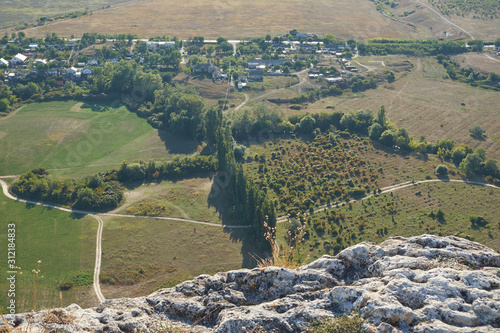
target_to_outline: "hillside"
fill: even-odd
[[[214,39],[221,36],[237,39],[261,36],[267,34],[276,35],[283,34],[294,28],[320,34],[332,33],[341,38],[362,40],[379,37],[396,38],[443,38],[460,39],[473,37],[487,39],[498,35],[497,29],[499,18],[470,15],[461,15],[461,12],[453,11],[448,15],[442,13],[436,3],[407,0],[392,2],[395,6],[377,5],[377,1],[362,0],[348,1],[328,1],[316,0],[305,2],[294,0],[275,1],[271,10],[265,0],[252,1],[250,10],[248,2],[240,0],[230,2],[218,0],[207,3],[196,0],[192,0],[180,2],[156,0],[135,0],[113,5],[116,1],[110,1],[101,4],[102,8],[94,8],[92,0],[82,9],[95,9],[72,19],[63,19],[25,30],[28,36],[44,37],[49,33],[55,32],[62,36],[80,35],[85,32],[110,33],[126,33],[135,34],[143,38],[154,36],[168,35],[187,38],[199,35]],[[23,16],[25,20],[34,20],[35,13]],[[293,16],[293,24],[289,19]],[[153,10],[156,15],[151,16]]]
[[[380,244],[362,243],[346,249],[334,257],[326,256],[296,270],[276,267],[269,267],[250,270],[246,269],[217,274],[213,276],[203,275],[169,289],[163,289],[142,298],[106,300],[97,307],[83,310],[77,305],[35,314],[33,321],[28,319],[28,315],[7,316],[8,322],[21,330],[29,328],[38,330],[76,332],[85,331],[148,332],[171,331],[222,332],[260,331],[273,332],[300,332],[310,328],[312,322],[359,312],[364,328],[372,332],[494,332],[500,327],[500,255],[483,245],[460,238],[423,235],[409,238],[393,237]]]

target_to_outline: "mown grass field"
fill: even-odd
[[[123,106],[113,107],[107,104],[87,103],[68,101],[62,102],[36,103],[25,106],[6,118],[0,120],[0,175],[19,174],[35,168],[45,168],[55,175],[69,177],[76,177],[116,168],[124,161],[132,161],[136,159],[168,159],[171,155],[196,152],[197,145],[193,142],[187,142],[166,133],[160,133],[149,125],[146,120],[138,117]]]
[[[344,205],[322,212],[316,213],[307,217],[307,224],[308,236],[303,244],[301,253],[304,260],[309,254],[308,261],[312,261],[324,254],[332,255],[349,246],[364,241],[379,243],[383,241],[388,237],[397,236],[409,237],[427,233],[445,236],[452,235],[469,238],[490,247],[495,250],[500,251],[500,224],[498,203],[500,199],[500,190],[489,187],[456,183],[437,182],[417,185],[356,202],[351,205]],[[283,223],[278,226],[278,240],[284,244],[284,235],[288,229],[289,223]],[[482,216],[487,223],[474,224],[469,220],[470,215]],[[435,215],[440,209],[444,212],[444,219],[430,216],[432,211]],[[341,217],[335,222],[335,217]]]
[[[241,233],[227,233],[222,228],[182,222],[173,222],[162,220],[134,218],[116,218],[104,217],[105,225],[103,233],[103,244],[102,271],[101,278],[103,295],[108,298],[140,296],[148,294],[160,287],[170,287],[185,280],[201,274],[213,274],[217,272],[242,268],[243,261]]]
[[[15,224],[15,244],[16,266],[21,268],[17,270],[16,293],[15,298],[17,312],[30,311],[33,303],[33,275],[32,270],[37,268],[37,261],[41,260],[35,310],[39,310],[47,308],[65,306],[75,303],[85,306],[95,306],[98,302],[91,285],[71,289],[67,291],[60,291],[59,284],[66,282],[74,281],[74,275],[85,272],[92,277],[95,261],[95,241],[97,226],[97,222],[90,217],[72,216],[68,213],[36,206],[31,206],[10,200],[0,193],[0,243],[2,247],[0,261],[0,304],[4,314],[8,313],[6,306],[10,300],[7,294],[9,288],[6,278],[9,270],[7,260],[7,234],[8,224]]]

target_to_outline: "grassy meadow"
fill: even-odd
[[[85,306],[94,306],[98,303],[91,285],[87,285],[60,292],[59,285],[66,282],[77,282],[76,276],[83,273],[86,279],[81,283],[91,282],[95,261],[95,241],[97,226],[97,221],[90,217],[73,216],[68,213],[37,206],[32,206],[10,200],[0,193],[0,242],[3,254],[0,258],[0,302],[3,314],[8,313],[6,306],[10,299],[7,294],[9,288],[6,280],[8,272],[7,251],[8,224],[15,224],[15,257],[17,269],[16,292],[16,312],[30,311],[33,303],[33,275],[32,270],[37,268],[37,261],[41,260],[35,310],[39,310],[52,307],[66,306],[75,303]]]
[[[220,219],[215,207],[208,205],[208,199],[212,185],[212,179],[208,178],[195,177],[176,181],[163,181],[159,183],[146,183],[136,187],[130,184],[132,188],[125,192],[125,203],[113,212],[124,214],[137,215],[163,216],[195,220],[216,223],[220,223]]]
[[[170,287],[185,280],[201,274],[213,274],[217,272],[241,268],[245,259],[245,239],[240,232],[228,232],[219,227],[200,225],[182,222],[175,222],[162,220],[118,217],[104,217],[102,271],[101,275],[102,291],[106,298],[139,296],[146,295],[160,287]]]
[[[123,161],[132,161],[136,159],[168,159],[172,154],[195,153],[197,145],[193,142],[184,141],[165,133],[161,133],[149,125],[146,120],[138,117],[123,106],[115,107],[106,104],[66,101],[62,102],[36,103],[27,105],[0,121],[0,175],[20,174],[35,168],[45,168],[55,175],[69,177],[77,177],[119,167]]]

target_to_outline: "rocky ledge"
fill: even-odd
[[[171,288],[160,290],[146,297],[107,300],[95,308],[81,309],[78,305],[37,313],[30,320],[29,313],[6,317],[8,321],[23,332],[29,324],[31,330],[47,332],[146,332],[169,331],[164,329],[179,327],[180,331],[221,332],[267,331],[272,332],[300,332],[306,330],[310,323],[325,317],[332,317],[356,311],[366,320],[365,329],[372,332],[500,332],[500,254],[478,243],[455,237],[442,237],[423,235],[409,238],[393,237],[379,245],[363,243],[347,248],[336,256],[325,256],[298,269],[271,267],[260,269],[242,269],[213,275],[202,275]]]

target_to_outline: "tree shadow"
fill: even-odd
[[[437,178],[441,181],[445,182],[449,182],[450,180],[449,176],[447,175],[449,174],[445,174],[443,175],[437,174]]]
[[[107,105],[106,105],[95,103],[85,102],[81,107],[82,109],[87,108],[85,109],[90,109],[94,112],[104,112],[109,110],[111,108]]]
[[[85,217],[86,216],[88,215],[86,214],[84,214],[72,212],[70,215],[70,218],[75,220],[79,220]]]
[[[476,140],[481,141],[486,141],[487,136],[483,135],[479,136],[478,135],[470,134],[471,137]]]
[[[25,208],[28,209],[32,209],[38,205],[26,202],[25,204]]]
[[[243,258],[241,268],[255,268],[257,264],[256,258],[263,258],[264,256],[260,250],[255,244],[254,238],[252,234],[252,228],[244,229],[238,229],[224,228],[224,233],[228,233],[232,242],[241,242],[242,246],[240,252]]]
[[[171,154],[181,154],[188,155],[197,152],[198,145],[199,145],[197,141],[184,137],[176,135],[164,130],[158,130],[158,135],[160,139],[164,144],[167,151]]]
[[[252,227],[246,228],[230,228],[231,225],[244,225],[245,222],[242,218],[236,217],[228,202],[229,189],[227,185],[230,179],[226,179],[223,174],[214,175],[214,181],[212,184],[211,190],[207,200],[208,207],[214,207],[223,225],[225,225],[224,232],[230,234],[231,241],[236,242],[242,242],[241,252],[243,259],[241,268],[251,268],[255,267],[257,263],[256,258],[262,258],[263,254],[257,246],[255,241],[254,232]]]

